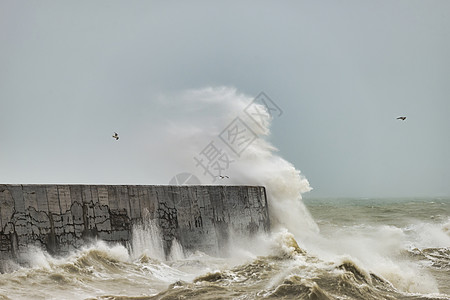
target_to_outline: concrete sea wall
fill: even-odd
[[[165,254],[169,253],[175,239],[188,251],[200,250],[212,255],[223,255],[231,234],[246,236],[250,236],[256,233],[269,231],[269,218],[266,195],[264,187],[254,186],[170,186],[136,185],[4,185],[0,186],[0,259],[18,259],[31,245],[40,247],[52,254],[65,254],[95,239],[99,239],[109,242],[117,242],[128,245],[133,236],[133,227],[151,220],[158,225]]]

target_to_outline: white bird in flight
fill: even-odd
[[[115,135],[111,136],[117,140],[119,139],[119,137],[117,133],[118,132],[114,132],[114,134]]]

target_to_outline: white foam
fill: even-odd
[[[298,237],[307,238],[307,235],[318,233],[318,227],[305,207],[301,200],[301,193],[311,190],[309,183],[293,165],[285,160],[276,153],[277,149],[270,143],[266,139],[270,132],[271,118],[265,106],[255,103],[264,122],[256,122],[243,111],[253,101],[254,97],[238,93],[235,88],[221,87],[208,87],[203,89],[189,90],[179,94],[160,98],[160,101],[171,107],[174,118],[167,121],[169,125],[163,135],[165,143],[159,153],[161,157],[167,157],[168,149],[180,149],[167,159],[170,166],[177,165],[185,171],[189,171],[201,178],[202,183],[212,183],[212,177],[203,174],[203,169],[195,167],[193,157],[198,155],[211,141],[223,151],[227,152],[232,162],[227,170],[222,171],[231,178],[214,183],[219,184],[265,185],[269,202],[272,225],[287,228]],[[238,157],[228,147],[218,136],[237,116],[258,136]]]
[[[45,251],[38,247],[36,247],[31,245],[27,247],[27,251],[20,256],[21,260],[28,264],[29,265],[33,268],[40,268],[48,270],[52,269],[51,268],[51,264],[53,263],[54,259]]]
[[[136,259],[143,255],[147,255],[149,257],[163,261],[165,260],[165,255],[163,246],[162,242],[162,238],[156,219],[153,220],[149,218],[143,218],[142,223],[134,225],[132,231],[132,235],[130,251],[132,259]]]
[[[176,238],[175,237],[172,241],[172,243],[170,253],[168,257],[168,260],[175,261],[180,260],[185,258],[185,256],[183,248]]]
[[[416,248],[444,248],[450,246],[450,220],[443,223],[431,223],[417,222],[413,224],[408,228],[410,233],[412,242]]]

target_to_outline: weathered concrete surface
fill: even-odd
[[[248,186],[172,186],[128,185],[0,185],[0,259],[17,258],[31,245],[38,246],[53,254],[64,254],[94,239],[127,244],[131,239],[133,225],[142,223],[146,219],[156,220],[161,232],[165,252],[169,254],[174,238],[187,250],[200,250],[213,255],[222,255],[231,233],[238,235],[250,236],[256,233],[269,231],[269,219],[266,195],[264,187]]]

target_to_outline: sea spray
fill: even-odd
[[[128,246],[129,251],[132,259],[137,259],[144,256],[161,261],[174,261],[183,259],[185,256],[183,248],[179,241],[175,238],[169,243],[170,247],[168,255],[166,255],[163,242],[163,237],[157,219],[151,219],[147,210],[143,213],[144,217],[140,221],[133,225],[132,230],[132,239]]]
[[[351,233],[345,233],[340,239],[335,236],[324,237],[319,232],[319,228],[302,201],[301,194],[311,190],[308,180],[290,163],[277,154],[277,150],[267,139],[270,132],[271,121],[281,121],[274,120],[265,106],[257,104],[259,111],[267,122],[257,123],[245,113],[246,107],[253,101],[252,97],[238,93],[235,89],[225,87],[209,88],[186,91],[170,99],[177,105],[173,107],[176,111],[184,111],[187,115],[175,114],[178,118],[170,121],[165,136],[171,148],[184,149],[168,159],[174,162],[179,162],[179,166],[185,168],[198,176],[204,184],[239,184],[262,185],[266,187],[272,230],[285,228],[294,235],[297,243],[311,253],[316,253],[324,258],[333,261],[339,260],[341,256],[350,254],[367,268],[385,275],[387,279],[392,278],[394,285],[405,291],[436,292],[435,285],[428,275],[413,277],[421,271],[397,256],[403,245],[399,244],[402,233],[394,228],[380,228],[381,237],[374,235],[359,236],[353,239]],[[195,163],[193,158],[204,150],[207,145],[213,142],[223,151],[233,153],[221,137],[235,118],[239,118],[257,135],[256,139],[237,155],[232,156],[232,161],[226,171],[227,179],[221,180],[212,177]],[[387,235],[389,243],[379,243]],[[412,271],[401,273],[401,268]],[[420,284],[421,281],[429,283]]]
[[[129,250],[133,259],[136,259],[142,255],[145,255],[152,258],[164,261],[165,259],[165,253],[163,245],[163,239],[156,219],[150,219],[150,217],[146,216],[137,224],[133,225],[132,232],[132,237],[131,242],[129,246]]]
[[[170,251],[168,258],[169,261],[175,261],[184,259],[185,257],[184,251],[182,246],[176,238],[175,237],[172,241]]]
[[[272,118],[266,106],[253,102],[254,98],[237,92],[235,88],[223,87],[209,87],[204,89],[188,90],[176,95],[162,97],[158,100],[171,108],[174,117],[167,120],[167,128],[162,135],[164,143],[157,145],[158,151],[153,144],[151,151],[165,157],[171,167],[177,165],[180,170],[188,171],[200,178],[203,184],[216,184],[231,185],[236,184],[261,185],[266,187],[269,204],[269,211],[273,228],[284,227],[301,239],[305,239],[312,234],[317,234],[318,228],[316,224],[302,202],[301,194],[311,190],[309,183],[305,177],[291,164],[277,154],[277,149],[267,140],[270,130]],[[222,154],[227,154],[230,162],[228,168],[222,171],[228,178],[222,179],[212,176],[193,159],[210,143],[214,144]],[[236,117],[257,137],[236,155],[226,142],[227,134],[233,134],[232,130],[241,130],[231,126]],[[253,104],[263,121],[258,121],[246,112],[246,108]],[[168,156],[168,149],[178,149],[174,151]]]
[[[231,178],[213,184],[261,184],[266,186],[274,225],[272,235],[260,236],[244,241],[233,240],[231,253],[247,260],[236,265],[233,258],[214,258],[200,252],[185,254],[174,241],[168,261],[164,257],[161,237],[157,224],[150,220],[133,228],[133,241],[129,251],[121,245],[107,246],[101,243],[73,253],[59,260],[42,253],[35,255],[35,267],[21,269],[11,274],[0,274],[1,295],[8,295],[12,299],[124,299],[131,298],[154,299],[169,298],[204,299],[227,298],[254,299],[266,298],[279,299],[450,299],[445,295],[428,295],[437,292],[436,284],[428,274],[429,270],[441,272],[440,288],[448,293],[448,263],[450,255],[446,238],[448,234],[448,219],[435,226],[427,226],[428,222],[418,222],[406,227],[398,225],[399,216],[383,212],[383,222],[379,218],[380,214],[372,209],[362,213],[349,207],[339,210],[339,204],[320,209],[327,217],[320,217],[321,225],[329,223],[330,227],[319,234],[317,226],[301,200],[301,193],[310,189],[308,182],[294,166],[275,154],[276,149],[264,139],[268,132],[268,126],[258,130],[258,138],[231,164],[227,174]],[[169,120],[173,135],[164,134],[163,144],[168,147],[177,146],[177,157],[170,156],[166,147],[160,157],[167,157],[167,170],[172,171],[170,164],[179,166],[183,172],[192,166],[192,157],[214,138],[252,99],[229,88],[209,88],[185,93],[175,115],[178,119]],[[350,215],[352,223],[348,224],[339,219],[328,218],[330,213],[334,215]],[[442,248],[408,250],[410,245],[434,245]],[[415,265],[408,255],[425,262],[422,266]],[[411,213],[406,208],[401,208],[404,215]],[[203,183],[213,183],[203,176]],[[248,122],[244,115],[238,115]],[[376,221],[368,223],[370,218]]]

